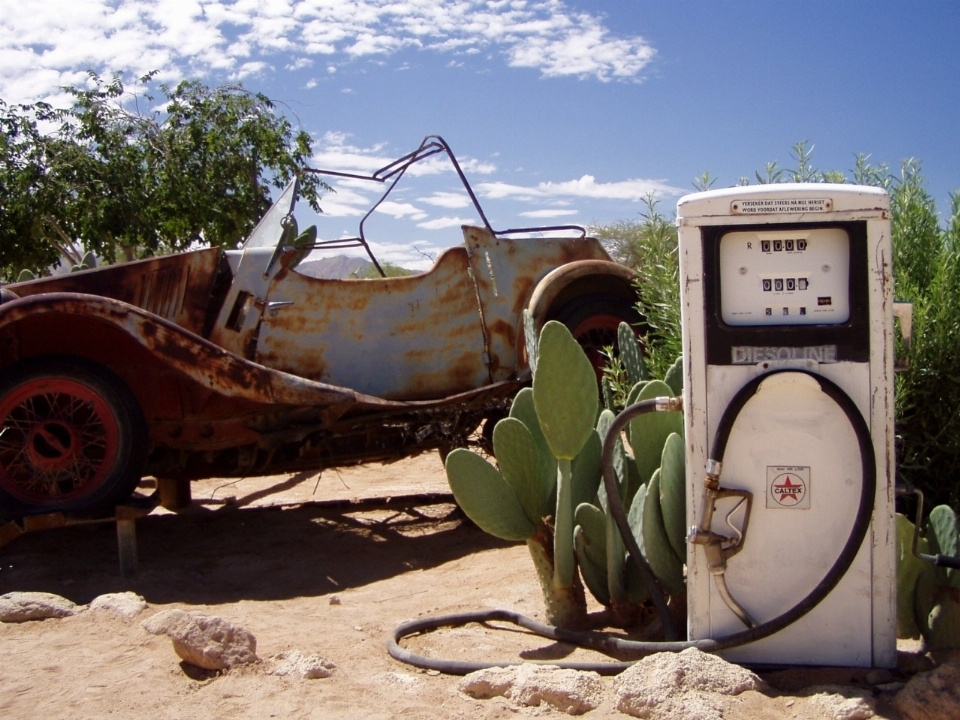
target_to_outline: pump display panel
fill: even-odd
[[[822,227],[799,230],[738,230],[725,233],[719,241],[720,315],[723,322],[731,326],[812,325],[831,325],[847,323],[851,315],[850,282],[850,238],[842,227]]]

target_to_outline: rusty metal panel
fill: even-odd
[[[516,375],[517,369],[517,342],[522,336],[522,312],[539,281],[554,269],[577,260],[610,260],[609,256],[594,238],[497,238],[487,229],[463,226],[465,241],[487,332],[493,380],[504,380]]]
[[[285,268],[278,272],[268,291],[258,341],[257,362],[289,373],[384,398],[410,400],[436,398],[480,387],[491,382],[484,358],[483,332],[476,295],[464,247],[446,250],[428,272],[414,276],[367,280],[330,280],[307,277]]]
[[[202,332],[210,299],[213,281],[218,265],[220,251],[215,248],[201,250],[82,271],[8,286],[21,297],[47,293],[84,293],[118,300],[136,306],[198,334]]]

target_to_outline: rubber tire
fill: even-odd
[[[148,452],[148,429],[139,403],[125,383],[107,368],[79,357],[57,355],[26,359],[0,372],[0,517],[13,520],[29,515],[58,512],[85,517],[97,517],[113,512],[116,506],[128,498],[141,478]],[[51,475],[43,488],[26,488],[25,484],[37,480],[39,463],[47,463]],[[41,426],[36,417],[24,417],[24,407],[29,404],[34,412],[47,413],[38,419],[47,421]],[[93,476],[79,482],[74,471],[80,465]],[[70,398],[81,401],[65,407],[61,400]],[[10,474],[11,467],[20,472],[20,478]],[[60,402],[53,406],[48,400],[55,397]],[[85,436],[80,435],[80,428],[86,428]]]
[[[584,350],[594,366],[599,379],[606,364],[606,359],[601,351],[606,346],[618,347],[618,329],[621,322],[626,322],[632,327],[641,341],[646,329],[644,317],[640,314],[629,300],[611,295],[593,294],[575,298],[567,303],[549,318],[559,321],[567,327]]]

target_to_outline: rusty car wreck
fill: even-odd
[[[531,379],[523,347],[523,310],[529,309],[537,325],[559,318],[581,337],[614,332],[621,320],[637,320],[631,270],[612,262],[598,241],[569,226],[522,231],[493,231],[446,142],[431,135],[412,153],[365,178],[392,188],[411,164],[437,153],[447,153],[485,226],[463,226],[463,245],[446,249],[424,274],[374,279],[317,279],[298,272],[298,264],[311,250],[359,245],[374,259],[361,227],[358,238],[318,241],[309,233],[298,233],[294,214],[299,184],[292,182],[238,250],[205,249],[125,263],[5,286],[0,309],[0,520],[54,512],[80,516],[107,513],[130,496],[144,474],[183,489],[191,479],[261,475],[397,459],[425,451],[462,445],[485,419],[500,417],[517,390]]]

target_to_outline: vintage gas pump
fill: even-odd
[[[688,547],[688,634],[691,641],[745,633],[793,610],[793,621],[775,633],[720,653],[734,662],[890,667],[896,664],[896,605],[893,428],[893,308],[889,203],[885,192],[876,188],[829,184],[780,184],[709,191],[685,196],[678,203],[687,469]]]

